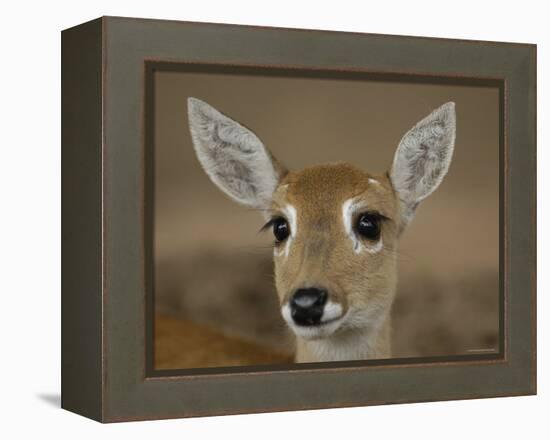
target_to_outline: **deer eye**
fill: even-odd
[[[276,243],[280,243],[284,241],[290,235],[290,230],[288,222],[282,217],[278,217],[272,220],[273,233],[276,239]]]
[[[356,230],[361,236],[370,240],[377,240],[380,235],[380,215],[373,213],[363,213],[358,217],[356,225]]]

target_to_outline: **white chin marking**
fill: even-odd
[[[341,326],[344,321],[343,310],[341,304],[330,302],[326,304],[326,305],[321,318],[321,324],[314,326],[299,326],[292,320],[290,305],[287,303],[281,307],[281,313],[287,324],[297,336],[308,340],[324,338],[331,335]]]
[[[342,206],[342,214],[343,222],[346,233],[350,239],[355,253],[359,254],[364,250],[373,254],[379,252],[383,247],[382,237],[375,243],[371,245],[366,245],[358,238],[353,230],[352,220],[354,215],[357,210],[366,208],[365,207],[364,203],[358,203],[352,198],[345,201]]]
[[[338,303],[336,303],[329,301],[325,306],[322,317],[321,318],[321,322],[325,322],[334,320],[339,318],[342,316],[343,312],[342,306]]]
[[[293,321],[292,319],[290,305],[287,303],[285,303],[281,308],[281,313],[284,319],[287,323],[289,326],[293,325]]]

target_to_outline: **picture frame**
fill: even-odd
[[[536,394],[536,45],[488,42],[154,20],[111,17],[102,18],[62,31],[62,408],[102,422],[110,422],[339,407]],[[213,68],[220,72],[233,69],[276,71],[286,75],[325,75],[445,84],[491,85],[499,88],[500,112],[500,352],[449,357],[417,358],[167,371],[155,371],[152,362],[154,314],[152,247],[152,130],[149,123],[152,73],[158,69]]]

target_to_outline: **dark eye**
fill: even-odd
[[[279,217],[272,220],[273,232],[277,243],[281,243],[288,237],[290,233],[290,229],[287,221],[283,217]]]
[[[373,240],[377,240],[380,235],[380,216],[376,214],[370,213],[365,213],[360,215],[357,221],[356,228],[357,232],[362,236],[368,239]]]

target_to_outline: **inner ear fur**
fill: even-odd
[[[448,171],[451,161],[455,144],[456,124],[455,103],[448,102],[435,110],[419,122],[404,135],[398,146],[390,173],[391,182],[402,204],[403,216],[405,223],[411,220],[419,203],[437,189]]]
[[[273,193],[284,176],[287,172],[253,132],[244,126],[220,112],[205,102],[195,98],[188,98],[188,105],[189,126],[194,147],[197,157],[203,168],[212,181],[225,193],[238,202],[251,207],[265,209],[269,207]]]

